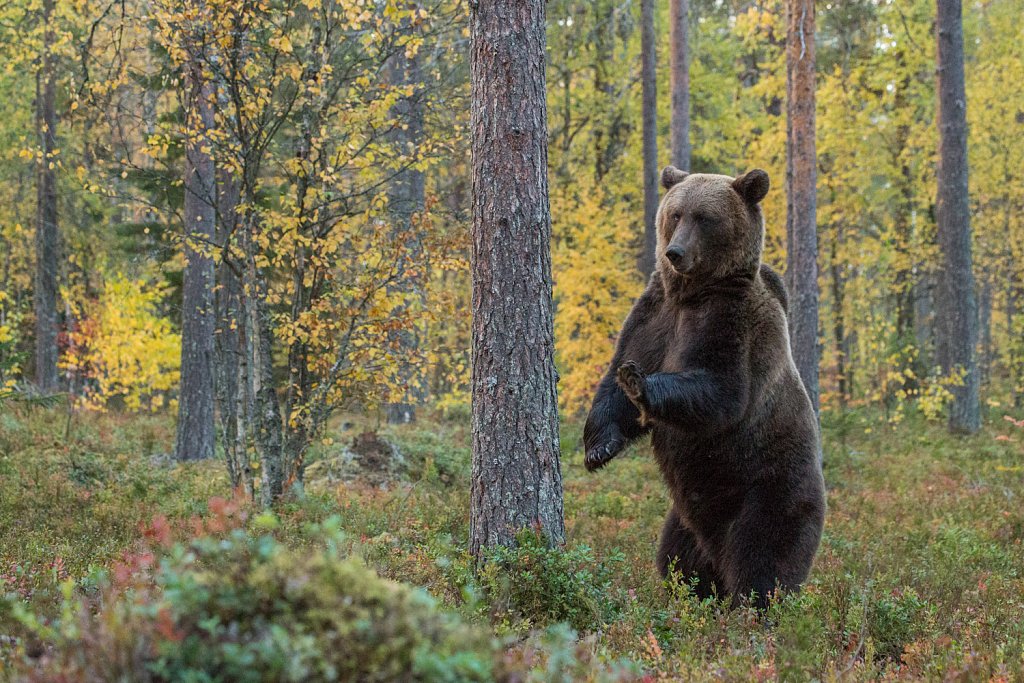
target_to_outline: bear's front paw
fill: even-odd
[[[595,447],[586,449],[584,465],[588,472],[593,472],[603,467],[609,462],[622,450],[625,445],[624,439],[617,438],[613,438]]]
[[[649,426],[649,420],[647,414],[646,389],[646,377],[638,365],[632,361],[628,361],[619,367],[616,374],[616,382],[640,413],[638,421],[641,426]]]
[[[644,397],[645,377],[636,362],[628,361],[618,368],[616,375],[616,379],[617,383],[631,401],[635,403]]]

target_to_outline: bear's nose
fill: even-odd
[[[666,250],[665,254],[673,266],[673,267],[678,268],[682,265],[685,253],[681,246],[675,245],[671,245]]]

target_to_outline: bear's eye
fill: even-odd
[[[682,212],[677,210],[677,211],[673,212],[671,216],[673,222],[678,222],[682,217]]]

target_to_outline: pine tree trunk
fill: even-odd
[[[176,455],[177,460],[192,460],[209,458],[214,455],[215,431],[213,358],[215,325],[214,296],[215,270],[212,255],[216,208],[216,187],[214,163],[208,149],[210,143],[206,132],[214,127],[212,86],[203,75],[203,66],[197,54],[186,67],[186,148],[184,194],[185,269],[183,279],[181,378],[179,398]]]
[[[980,428],[979,381],[976,352],[978,332],[972,257],[968,177],[966,106],[961,2],[957,0],[938,0],[937,23],[937,49],[939,149],[937,205],[936,213],[938,240],[942,256],[939,277],[937,302],[939,322],[938,346],[940,363],[944,372],[963,372],[963,385],[951,387],[953,398],[950,411],[949,428],[956,433],[974,433]]]
[[[59,245],[55,159],[52,154],[56,149],[56,89],[52,50],[54,34],[51,24],[53,20],[54,0],[45,0],[43,5],[44,41],[41,69],[37,76],[36,125],[42,157],[39,161],[37,176],[37,213],[35,246],[36,250],[34,296],[35,332],[35,380],[40,392],[52,392],[58,388],[58,255]]]
[[[691,150],[689,136],[690,123],[689,80],[689,49],[688,38],[689,0],[671,0],[671,85],[672,93],[671,102],[672,106],[671,123],[671,163],[682,170],[689,170],[691,163]]]
[[[816,214],[815,88],[815,10],[813,0],[789,0],[787,7],[786,84],[787,98],[787,163],[786,178],[787,200],[787,265],[786,278],[790,296],[789,322],[792,352],[800,374],[816,411],[819,407],[818,282]]]
[[[547,158],[544,0],[481,0],[472,5],[472,143],[474,180],[472,248],[473,302],[472,424],[473,444],[470,533],[470,550],[478,559],[486,547],[511,544],[518,529],[537,527],[553,544],[564,541],[564,529],[553,336]]]
[[[654,27],[654,0],[641,0],[641,60],[642,110],[642,139],[644,206],[644,238],[642,250],[638,263],[640,271],[646,279],[654,271],[657,240],[655,220],[659,201],[658,192],[659,179],[657,154],[656,87],[656,45]]]

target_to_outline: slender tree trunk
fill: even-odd
[[[979,299],[979,326],[981,351],[980,356],[980,386],[988,392],[989,388],[991,370],[993,345],[992,324],[993,285],[990,277],[984,277]]]
[[[1015,409],[1021,406],[1021,393],[1019,389],[1021,378],[1019,354],[1021,336],[1015,330],[1018,294],[1020,280],[1018,276],[1017,261],[1014,256],[1013,239],[1011,224],[1012,204],[1008,196],[1004,204],[1004,227],[1005,239],[1003,259],[1005,284],[1005,318],[1008,341],[1007,348],[1007,372],[1010,385],[1010,403]]]
[[[972,257],[968,177],[966,108],[961,1],[957,0],[938,0],[936,31],[937,37],[939,151],[937,205],[937,233],[942,256],[937,300],[940,329],[938,336],[941,364],[944,372],[963,372],[963,385],[952,387],[953,398],[949,422],[950,430],[957,433],[974,433],[980,428],[979,381],[976,351],[978,333]]]
[[[250,499],[254,496],[253,477],[246,440],[245,422],[247,411],[246,387],[245,318],[241,309],[242,284],[240,276],[242,264],[230,255],[230,246],[236,235],[239,188],[237,179],[228,172],[218,172],[217,244],[221,247],[222,259],[217,263],[216,312],[216,362],[215,371],[216,393],[226,462],[233,489],[241,490]]]
[[[284,449],[284,432],[279,401],[275,388],[273,368],[273,330],[270,310],[267,300],[269,289],[265,274],[256,262],[257,242],[255,233],[259,228],[257,219],[248,213],[242,222],[242,249],[244,253],[243,290],[242,302],[245,318],[246,378],[249,399],[247,433],[251,436],[260,463],[260,502],[265,507],[270,507],[284,495],[287,471]],[[247,202],[251,193],[246,193]]]
[[[423,172],[410,165],[397,173],[389,186],[389,212],[397,232],[404,236],[402,253],[398,276],[398,290],[423,297],[423,283],[417,275],[422,257],[422,239],[413,229],[414,218],[423,212],[425,199],[425,181]],[[422,78],[418,56],[407,57],[402,51],[393,57],[389,66],[392,83],[397,86],[412,86],[417,87],[410,96],[400,98],[391,112],[399,124],[390,137],[392,142],[401,154],[416,157],[422,139],[424,122]],[[399,358],[403,365],[400,374],[405,391],[404,399],[387,405],[387,421],[392,424],[414,422],[416,415],[416,405],[423,399],[422,382],[414,364],[404,361],[412,357],[419,340],[413,330],[404,330],[399,333]]]
[[[478,559],[486,547],[514,542],[516,532],[525,527],[537,527],[553,544],[564,541],[564,530],[553,335],[547,158],[544,0],[481,0],[471,5],[472,49],[472,109],[474,198],[472,265],[473,283],[473,361],[472,365],[473,459],[471,497],[470,550]]]
[[[1022,393],[1019,388],[1021,383],[1021,364],[1019,356],[1020,341],[1015,329],[1017,314],[1017,296],[1016,283],[1012,281],[1008,283],[1006,296],[1005,313],[1006,325],[1010,341],[1008,347],[1007,362],[1010,385],[1010,404],[1015,408],[1020,408]]]
[[[815,90],[815,9],[813,0],[789,0],[787,4],[787,37],[786,54],[787,76],[787,163],[786,178],[787,200],[787,242],[788,246],[786,278],[791,300],[789,314],[791,343],[794,359],[816,412],[819,408],[818,281],[816,211]]]
[[[35,379],[38,389],[43,392],[52,392],[58,388],[58,255],[59,245],[56,176],[56,159],[53,154],[56,149],[56,86],[52,50],[55,35],[52,28],[54,0],[45,0],[43,4],[44,42],[41,68],[37,76],[36,125],[42,156],[38,163],[37,184],[37,214],[35,243],[36,251],[34,293],[35,335]]]
[[[656,114],[657,104],[656,81],[656,44],[654,28],[654,0],[641,0],[641,61],[642,107],[642,139],[644,206],[644,236],[643,249],[639,259],[639,269],[645,278],[650,276],[654,269],[657,238],[655,221],[659,201],[658,190],[659,181],[657,151],[657,127]]]
[[[179,399],[176,456],[178,460],[206,459],[213,456],[215,442],[214,379],[213,366],[215,325],[214,294],[215,270],[212,256],[216,208],[216,186],[214,162],[207,149],[211,143],[206,133],[215,126],[213,111],[213,86],[203,75],[204,66],[196,54],[187,66],[185,115],[187,131],[184,188],[185,269],[183,276],[181,379]]]
[[[689,49],[688,38],[689,0],[671,0],[671,85],[672,93],[671,102],[672,106],[671,123],[671,152],[672,164],[683,170],[689,170],[691,162],[691,150],[689,136],[690,123],[689,80]]]
[[[842,239],[842,224],[836,227],[836,235],[832,243],[830,268],[832,295],[833,331],[835,343],[837,383],[837,391],[839,403],[841,410],[845,410],[849,393],[847,378],[847,358],[846,354],[847,350],[845,315],[845,280],[842,267],[838,260],[838,247]]]

